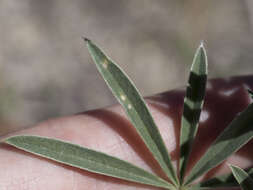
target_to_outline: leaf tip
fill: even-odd
[[[204,40],[201,40],[200,43],[200,47],[203,48],[204,48]]]
[[[231,169],[233,168],[233,165],[228,163],[229,164],[225,164]]]
[[[236,169],[242,169],[240,167],[230,164],[228,164],[229,168],[233,171],[232,172]]]
[[[24,140],[28,137],[32,137],[28,135],[14,135],[16,136],[11,136],[6,138],[2,140],[2,142],[10,145],[14,146],[18,145],[16,144],[19,143]]]
[[[207,75],[208,71],[208,66],[207,55],[206,50],[204,46],[204,42],[203,39],[200,43],[200,44],[194,56],[193,62],[191,67],[191,71],[199,75]]]
[[[207,54],[205,46],[205,43],[203,39],[200,43],[199,49],[201,50],[204,55],[205,60],[204,64],[205,63],[207,69],[207,62],[208,64],[207,59]]]
[[[14,138],[14,141],[16,136],[10,136],[12,137],[8,137],[2,140],[3,143],[10,144],[11,145]]]
[[[82,39],[86,42],[90,42],[91,40],[86,37],[82,36]]]

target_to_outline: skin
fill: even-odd
[[[107,153],[125,160],[156,174],[162,177],[165,177],[158,165],[126,117],[122,109],[118,104],[110,107],[102,109],[90,111],[70,116],[48,120],[26,129],[1,137],[1,141],[8,136],[24,134],[37,135],[56,138],[64,140]],[[49,190],[104,190],[108,189],[113,190],[120,190],[148,189],[152,190],[159,189],[145,185],[142,185],[96,174],[60,164],[19,150],[3,143],[0,146],[0,190]],[[188,171],[204,152],[217,136],[230,122],[235,117],[237,113],[245,109],[250,102],[250,100],[245,87],[253,89],[253,76],[246,76],[227,79],[214,79],[208,82],[204,108],[204,113],[202,113],[198,134],[189,163]],[[184,91],[180,90],[174,90],[146,98],[148,105],[170,153],[174,164],[177,165],[177,161],[179,156],[179,139],[180,121],[182,110]],[[225,162],[209,172],[199,180],[207,179],[211,177],[229,172],[229,169],[226,163],[234,164],[244,168],[253,166],[253,142],[251,141]]]

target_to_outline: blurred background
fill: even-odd
[[[0,5],[0,135],[4,134],[19,127],[29,126],[48,118],[62,116],[110,105],[116,102],[92,62],[81,36],[89,37],[98,45],[115,61],[125,70],[135,83],[140,92],[145,96],[169,90],[186,84],[190,66],[195,51],[201,40],[204,40],[207,49],[209,62],[209,77],[226,77],[234,75],[244,75],[253,73],[252,63],[253,59],[253,0],[161,0],[157,1],[151,0],[75,0],[71,1],[67,0],[1,0]]]

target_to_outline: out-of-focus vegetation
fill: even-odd
[[[116,102],[91,62],[88,52],[81,38],[83,35],[95,40],[130,76],[144,95],[161,92],[185,84],[194,51],[201,40],[205,40],[209,60],[210,76],[215,77],[248,74],[253,73],[252,63],[253,59],[252,51],[253,47],[253,4],[251,0],[240,1],[236,0],[221,0],[217,1],[203,0],[182,0],[178,1],[168,0],[155,1],[149,0],[107,1],[95,0],[78,0],[74,1],[60,0],[51,1],[47,0],[40,1],[36,0],[8,0],[0,2],[0,71],[1,77],[0,100],[1,106],[0,113],[1,125],[0,134],[4,134],[10,126],[28,126],[47,118],[79,112],[111,104]]]

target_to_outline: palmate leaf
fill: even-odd
[[[192,186],[191,186],[190,190],[198,190],[211,189],[215,189],[225,187],[230,188],[239,187],[239,185],[235,178],[234,177],[232,173],[228,173],[230,174],[227,174],[219,176],[209,179],[205,181],[203,181]],[[249,168],[251,169],[247,169],[246,171],[250,177],[253,177],[253,168]]]
[[[253,121],[252,117],[253,113],[253,104],[250,104],[246,109],[237,116],[223,132],[219,135],[215,141],[197,163],[193,168],[188,176],[187,176],[185,184],[188,184],[200,176],[216,166],[222,162],[228,157],[253,138]]]
[[[194,138],[195,138],[198,127],[200,115],[201,110],[203,106],[206,86],[207,74],[207,58],[205,49],[202,42],[195,54],[193,62],[191,68],[188,84],[186,91],[186,95],[184,99],[184,105],[182,118],[181,122],[180,147],[180,164],[179,162],[180,178],[182,182],[184,175],[187,164],[188,159],[191,151]]]
[[[234,176],[235,177],[237,181],[240,185],[243,190],[252,190],[253,188],[253,180],[249,175],[249,174],[245,172],[245,171],[240,168],[236,166],[230,165],[230,167]]]
[[[89,40],[85,39],[86,42],[91,55],[98,69],[109,87],[114,95],[123,107],[128,117],[145,143],[148,148],[152,153],[154,157],[158,162],[161,167],[167,175],[170,180],[177,186],[178,182],[171,160],[161,136],[157,127],[143,99],[139,93],[134,85],[124,72],[115,64],[94,44]]]
[[[37,155],[68,165],[89,171],[93,172],[126,180],[168,189],[174,189],[174,187],[170,184],[164,180],[150,173],[127,162],[103,153],[99,152],[66,142],[54,139],[47,138],[35,136],[15,136],[9,138],[5,140],[6,143],[18,148]]]

